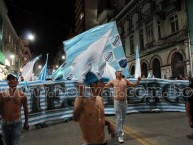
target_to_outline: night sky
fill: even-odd
[[[55,1],[49,0],[4,0],[8,9],[8,16],[18,36],[22,36],[25,37],[26,33],[29,32],[33,33],[35,36],[35,40],[32,42],[30,42],[30,49],[31,53],[35,56],[42,54],[41,61],[45,62],[46,54],[49,53],[48,61],[49,65],[53,64],[53,60],[57,53],[58,48],[62,43],[73,29],[75,24],[74,23],[74,0],[59,0]]]

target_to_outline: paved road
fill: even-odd
[[[161,112],[162,113],[149,113],[133,114],[129,114],[126,116],[126,120],[124,128],[125,136],[124,135],[125,140],[124,145],[193,145],[193,136],[189,136],[193,133],[193,130],[187,126],[187,121],[186,114],[179,112],[169,112],[165,113]],[[67,122],[62,122],[55,124],[49,124],[47,128],[35,129],[35,128],[28,132],[24,132],[21,141],[21,145],[80,145],[80,130],[78,124],[72,121]],[[106,137],[110,145],[119,145],[116,139],[110,140],[110,136],[108,134]],[[114,116],[107,116],[107,119],[112,121],[114,124]],[[107,130],[106,133],[107,135]]]

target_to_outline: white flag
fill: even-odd
[[[112,67],[112,66],[107,63],[106,64],[104,70],[103,76],[109,78],[109,80],[112,80],[116,78],[115,72],[117,71]]]
[[[31,78],[33,73],[33,68],[35,63],[41,56],[42,55],[38,56],[37,57],[33,59],[29,62],[23,67],[22,75],[24,79],[24,81],[30,81]]]
[[[134,78],[142,77],[141,76],[141,69],[139,55],[139,51],[137,46],[136,51],[136,61],[135,70],[135,74]]]

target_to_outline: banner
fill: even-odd
[[[29,123],[32,125],[38,123],[52,120],[63,119],[70,117],[72,117],[73,107],[73,103],[78,93],[77,87],[75,85],[77,81],[36,81],[32,82],[28,82],[29,86],[25,93],[26,93],[28,100],[29,112],[30,110],[29,119]],[[134,87],[128,87],[127,92],[127,100],[128,104],[127,113],[149,111],[155,110],[166,111],[178,111],[185,112],[185,101],[190,94],[187,92],[192,91],[188,87],[189,80],[173,80],[157,79],[142,79],[137,87],[133,88]],[[114,114],[113,94],[113,90],[109,89],[108,91],[104,91],[102,95],[105,107],[105,114]],[[0,88],[5,88],[7,82],[2,83],[4,84],[0,84]],[[21,88],[26,82],[20,82],[18,87]],[[130,79],[130,81],[135,82],[137,79]]]
[[[65,120],[72,118],[73,112],[74,101],[78,95],[78,91],[75,85],[78,81],[53,81],[34,81],[24,82],[20,81],[18,85],[18,89],[26,88],[25,91],[28,100],[29,116],[29,125],[31,126],[40,123],[44,123],[48,121]],[[154,111],[176,111],[185,112],[185,102],[187,98],[191,95],[191,88],[189,88],[189,80],[171,80],[151,78],[152,79],[142,79],[137,87],[128,87],[126,91],[127,91],[127,103],[129,104],[127,108],[127,113]],[[105,114],[115,114],[114,106],[113,89],[108,89],[110,90],[106,90],[102,93],[105,109]],[[2,91],[9,88],[6,81],[0,81],[0,90]],[[24,124],[24,113],[22,108],[22,121]],[[132,78],[130,81],[134,82],[137,80]],[[26,84],[28,84],[27,88]]]

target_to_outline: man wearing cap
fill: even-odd
[[[115,135],[115,132],[114,127],[109,121],[105,120],[104,107],[103,101],[101,95],[104,85],[104,83],[108,81],[108,79],[104,78],[100,78],[95,74],[92,72],[88,72],[85,77],[84,84],[88,86],[90,86],[90,91],[85,93],[86,86],[80,85],[79,83],[78,87],[80,96],[75,99],[74,106],[74,111],[73,113],[74,121],[79,122],[79,125],[82,132],[82,145],[106,145],[104,128],[105,126],[106,125],[110,134],[112,139]]]
[[[106,88],[113,86],[114,94],[114,106],[115,110],[116,126],[116,131],[118,139],[118,142],[123,143],[124,141],[123,137],[124,135],[123,130],[123,126],[126,114],[127,108],[127,87],[136,87],[141,79],[141,77],[138,77],[138,80],[134,83],[131,82],[122,77],[122,70],[120,69],[115,72],[116,78],[112,80],[105,85]]]
[[[3,118],[2,125],[2,134],[5,141],[6,145],[19,145],[19,142],[21,134],[22,129],[21,114],[21,106],[23,105],[24,112],[25,118],[25,122],[23,127],[24,129],[28,129],[29,128],[28,123],[28,113],[27,98],[23,92],[18,90],[17,89],[18,80],[18,76],[14,74],[9,74],[7,77],[7,78],[9,89],[0,93],[0,105],[1,105],[3,110],[2,113],[2,120]]]

